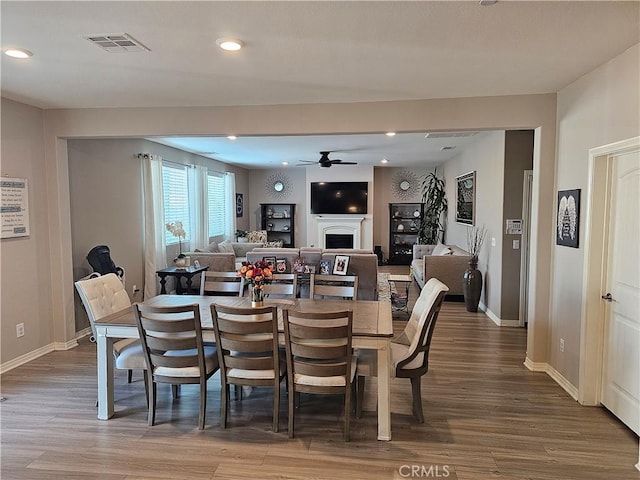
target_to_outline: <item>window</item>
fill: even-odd
[[[163,177],[164,211],[165,225],[170,222],[181,221],[183,225],[186,235],[185,241],[190,241],[191,230],[188,182],[187,167],[183,165],[172,164],[164,162],[162,167]],[[165,235],[166,245],[177,244],[179,239],[165,229]]]
[[[211,237],[224,235],[225,229],[225,184],[223,175],[209,172],[207,176],[208,229],[208,236]]]

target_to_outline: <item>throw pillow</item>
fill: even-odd
[[[211,242],[208,246],[207,248],[210,252],[215,253],[219,251],[218,248],[218,243],[216,242]]]
[[[438,243],[434,248],[431,254],[431,255],[436,256],[449,255],[453,253],[451,249],[447,246],[441,243]]]
[[[196,253],[211,253],[211,251],[207,249],[203,249],[197,248],[195,250]]]
[[[260,243],[265,244],[267,241],[267,231],[265,230],[262,230],[258,231],[250,231],[247,235],[247,242],[252,243]]]
[[[271,248],[282,248],[284,243],[284,241],[282,240],[276,240],[274,241],[267,241],[264,245],[264,247]]]
[[[218,251],[222,253],[234,253],[234,249],[232,244],[228,242],[222,242],[218,244]]]

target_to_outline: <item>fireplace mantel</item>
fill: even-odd
[[[318,226],[318,233],[317,244],[322,248],[326,248],[326,234],[333,234],[352,235],[354,248],[358,249],[362,247],[362,232],[361,234],[362,223],[365,218],[364,216],[315,216],[314,218]]]

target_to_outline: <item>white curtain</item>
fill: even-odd
[[[191,223],[193,231],[190,236],[190,243],[188,251],[193,251],[197,248],[205,247],[209,244],[208,223],[208,205],[207,176],[208,172],[207,167],[198,165],[190,169],[188,175],[190,198],[190,205],[194,206],[191,212]]]
[[[225,229],[224,236],[225,240],[231,241],[235,241],[236,221],[236,199],[235,178],[235,174],[231,172],[225,172],[225,192],[227,196],[225,200]]]
[[[155,271],[166,267],[166,245],[164,231],[164,210],[163,189],[162,156],[143,153],[137,156],[143,161],[144,219],[144,254],[145,275],[144,300],[148,299],[157,295],[159,290],[159,282]]]

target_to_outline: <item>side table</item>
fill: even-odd
[[[205,265],[206,266],[192,266],[180,268],[173,266],[162,269],[156,272],[160,279],[161,289],[161,294],[167,294],[166,285],[167,277],[174,277],[176,286],[176,294],[191,294],[192,280],[194,276],[204,271],[208,270],[209,266]],[[186,289],[182,289],[181,279],[182,277],[186,278]]]
[[[395,287],[396,293],[391,292],[392,311],[405,311],[409,316],[411,312],[408,310],[409,290],[413,278],[409,275],[389,275],[388,280],[389,284],[393,283]],[[404,292],[398,289],[398,284],[404,284]]]

